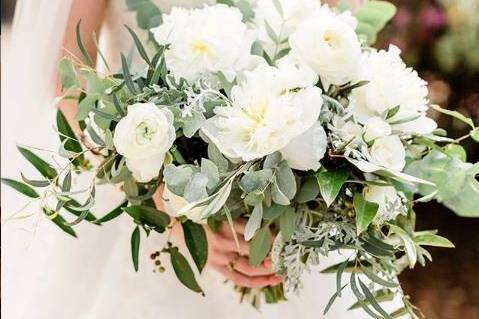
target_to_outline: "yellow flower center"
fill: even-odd
[[[198,54],[207,54],[209,51],[208,45],[202,41],[196,41],[191,44],[192,48],[193,51]]]

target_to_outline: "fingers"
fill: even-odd
[[[279,284],[282,280],[278,277],[273,275],[267,276],[250,277],[239,272],[229,270],[225,267],[219,267],[215,269],[220,272],[223,276],[230,280],[234,283],[239,286],[250,288],[259,288],[267,286],[271,286]]]
[[[244,234],[246,223],[244,220],[240,219],[234,221],[233,226],[234,229],[236,233],[240,235],[244,235]],[[225,236],[232,236],[232,232],[231,227],[229,223],[223,222],[219,230],[219,232],[223,234]]]
[[[228,265],[231,265],[235,271],[242,273],[242,274],[250,277],[261,276],[268,276],[274,274],[271,267],[271,262],[266,262],[261,265],[257,267],[252,267],[249,263],[249,261],[247,257],[238,256],[237,254],[233,253],[213,253],[211,256],[211,263],[219,266],[228,267]]]
[[[216,233],[210,232],[209,241],[212,248],[222,252],[236,252],[242,255],[249,255],[249,245],[244,239],[243,235],[237,234],[238,243],[236,242],[232,233],[229,228],[228,231],[222,230]]]

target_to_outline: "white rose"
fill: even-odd
[[[330,14],[319,14],[305,21],[292,33],[289,39],[289,43],[291,48],[291,54],[298,56],[299,59],[318,73],[325,86],[332,84],[340,85],[355,79],[361,53],[360,43],[353,27],[337,16]]]
[[[126,158],[126,165],[132,172],[135,178],[140,182],[147,182],[157,176],[163,164],[165,155],[172,145],[176,137],[173,122],[173,114],[166,108],[160,109],[153,103],[138,103],[133,105],[129,106],[127,115],[119,121],[115,129],[113,141],[117,152]]]
[[[178,212],[187,205],[190,204],[184,198],[177,195],[171,192],[166,186],[163,191],[162,197],[165,209],[167,214],[171,216],[178,216]],[[205,221],[200,218],[202,212],[205,207],[203,206],[199,206],[190,210],[184,214],[184,216],[196,223],[204,223]]]
[[[365,141],[368,142],[380,137],[386,136],[391,134],[391,126],[385,121],[381,118],[376,116],[371,118],[370,118],[366,123],[364,127],[364,134],[363,136]]]
[[[374,163],[383,167],[397,171],[401,171],[405,165],[405,157],[406,155],[404,147],[399,137],[395,135],[381,137],[375,140],[371,148],[370,152]]]
[[[386,221],[394,219],[400,214],[404,212],[404,206],[402,205],[402,201],[395,188],[391,186],[379,186],[372,185],[366,186],[363,190],[363,194],[366,201],[376,203],[379,205],[374,221],[380,224]]]
[[[252,44],[257,36],[242,22],[242,15],[239,9],[220,4],[212,6],[206,6],[200,9],[188,9],[176,7],[168,14],[163,15],[163,24],[151,30],[156,41],[163,45],[170,44],[169,49],[165,53],[166,66],[176,78],[183,78],[191,83],[206,75],[221,72],[231,81],[238,71],[251,66],[252,62],[260,58],[250,54]]]
[[[259,158],[284,148],[291,140],[300,135],[316,123],[323,103],[320,89],[315,87],[313,82],[308,87],[298,88],[297,83],[298,77],[290,76],[290,72],[270,66],[261,66],[253,71],[245,73],[246,77],[245,81],[232,89],[232,105],[227,107],[217,107],[215,111],[216,115],[205,122],[202,131],[210,141],[214,143],[223,154],[232,159],[240,159],[247,161]],[[298,82],[304,82],[303,78]]]
[[[397,113],[387,120],[391,125],[393,130],[408,133],[424,134],[431,133],[436,127],[436,122],[426,117],[427,103],[427,83],[418,76],[417,72],[405,65],[400,56],[400,50],[392,44],[388,50],[372,51],[364,52],[361,58],[359,70],[356,81],[369,81],[366,85],[353,90],[351,94],[351,100],[354,114],[357,120],[364,124],[370,117],[379,116],[384,118],[389,110],[399,106]],[[416,119],[403,123],[399,123],[407,119]]]
[[[309,129],[289,142],[287,146],[280,151],[283,157],[288,163],[291,168],[304,171],[311,170],[317,171],[321,166],[320,161],[324,156],[327,146],[327,136],[320,122],[318,121]]]

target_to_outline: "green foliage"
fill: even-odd
[[[391,20],[396,13],[396,7],[392,3],[385,1],[368,0],[364,3],[356,13],[356,17],[358,20],[358,26],[356,30],[359,36],[364,36],[366,39],[368,44],[373,44],[376,40],[378,32],[382,30],[388,22],[390,20]]]
[[[18,146],[17,147],[17,148],[22,155],[26,159],[39,171],[41,175],[48,179],[53,179],[57,176],[57,172],[56,171],[51,165],[39,157],[31,151],[25,148]]]
[[[353,204],[356,214],[356,223],[357,231],[358,235],[365,231],[373,220],[376,215],[379,205],[376,203],[369,202],[365,200],[362,194],[356,192],[353,199]]]
[[[282,239],[285,241],[289,241],[294,233],[296,229],[296,213],[293,207],[288,207],[281,215],[279,219],[280,223],[280,230],[282,235]]]
[[[68,89],[78,87],[80,84],[74,67],[70,58],[66,57],[63,57],[58,63],[58,71],[60,79],[60,83],[62,84],[63,88]]]
[[[421,160],[413,161],[406,169],[407,173],[432,182],[436,185],[435,186],[423,185],[418,185],[417,190],[421,195],[425,196],[435,192],[434,198],[440,202],[460,216],[467,217],[479,217],[479,207],[477,204],[477,198],[479,198],[479,183],[475,177],[479,172],[479,164],[465,163],[456,157],[452,157],[438,151],[433,151]]]
[[[135,271],[138,271],[139,265],[139,258],[140,236],[140,227],[136,226],[133,231],[131,237],[131,241],[130,239],[131,245],[132,260],[134,267]]]
[[[327,205],[330,206],[334,201],[338,195],[340,191],[342,186],[349,176],[349,172],[341,169],[337,170],[329,170],[323,169],[316,174],[317,181],[319,185],[320,192]]]
[[[315,200],[318,196],[320,191],[317,179],[313,176],[312,176],[305,178],[295,198],[294,197],[295,202],[300,203],[304,203]]]
[[[186,244],[200,274],[206,264],[208,256],[208,247],[206,234],[204,230],[202,225],[193,222],[189,220],[187,220],[181,224],[183,229],[184,237]]]
[[[141,29],[148,30],[161,24],[162,22],[162,14],[160,9],[152,1],[148,0],[126,0],[128,10],[136,12],[136,18],[137,24]]]
[[[259,230],[253,238],[250,245],[249,258],[249,262],[251,266],[256,267],[260,265],[269,253],[272,245],[273,240],[271,232],[268,225],[265,225]]]
[[[101,224],[107,222],[116,218],[121,215],[124,211],[123,208],[127,206],[128,202],[126,201],[125,201],[104,216],[94,222]]]
[[[169,251],[171,259],[171,263],[173,267],[175,273],[177,277],[180,281],[182,283],[188,288],[196,292],[203,294],[203,292],[201,288],[198,284],[195,277],[193,272],[185,257],[180,253],[177,247],[170,247],[168,251]]]
[[[453,248],[455,247],[453,243],[447,239],[441,236],[437,235],[433,233],[424,233],[418,232],[413,236],[413,240],[417,245],[424,246],[430,246],[448,248]]]
[[[59,214],[54,212],[49,209],[44,207],[42,209],[45,215],[57,226],[63,231],[69,235],[76,238],[77,236],[75,232],[72,227],[68,226],[66,220]]]
[[[83,150],[81,145],[74,133],[71,127],[65,117],[61,111],[57,111],[57,115],[56,119],[58,132],[59,132],[59,138],[62,143],[64,150],[71,152],[75,154],[72,161],[75,166],[79,166],[85,163],[84,155],[82,154]]]
[[[170,218],[167,214],[156,209],[152,207],[144,206],[131,206],[127,207],[121,207],[126,212],[138,223],[152,227],[155,230],[160,233],[164,232],[164,231],[170,222]]]
[[[32,188],[28,185],[18,181],[11,179],[6,178],[2,178],[1,181],[4,184],[29,197],[34,198],[39,198],[39,194]]]

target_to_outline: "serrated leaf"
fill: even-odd
[[[189,220],[187,220],[181,224],[183,229],[184,236],[185,242],[194,261],[200,274],[206,264],[208,256],[208,246],[206,234],[202,225],[193,222]]]
[[[353,200],[353,205],[355,209],[356,215],[356,221],[357,233],[360,234],[367,229],[369,225],[373,220],[376,215],[379,205],[376,203],[369,202],[365,200],[363,195],[359,193],[355,193]]]
[[[139,267],[139,258],[140,238],[140,230],[138,226],[136,226],[133,231],[130,239],[131,247],[132,260],[135,271],[137,272]]]
[[[51,165],[29,150],[20,146],[17,146],[17,148],[24,158],[28,160],[40,173],[43,176],[49,179],[53,179],[57,176],[57,172],[56,171]]]
[[[172,265],[175,273],[180,282],[188,288],[196,292],[204,294],[201,288],[198,284],[196,280],[195,276],[191,268],[186,259],[179,251],[177,247],[171,247],[169,250]]]
[[[319,187],[321,195],[329,207],[332,204],[338,195],[344,183],[349,176],[349,172],[345,170],[339,169],[329,171],[324,169],[319,172],[316,175],[317,180]]]
[[[273,239],[268,225],[265,225],[259,230],[253,238],[250,245],[249,256],[249,261],[250,265],[254,267],[258,267],[263,261],[269,253],[272,245]]]
[[[1,182],[6,185],[25,195],[26,196],[33,198],[39,198],[39,195],[34,189],[27,185],[21,182],[11,179],[5,178],[1,178]]]

